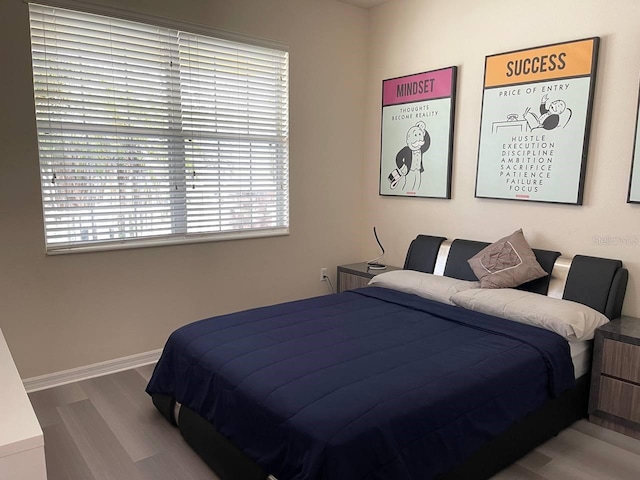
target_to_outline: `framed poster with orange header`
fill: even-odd
[[[582,204],[583,192],[598,52],[599,37],[585,39],[489,56],[485,60],[484,84],[475,197],[569,204]]]

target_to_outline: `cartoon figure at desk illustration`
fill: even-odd
[[[558,99],[550,101],[547,94],[542,97],[539,109],[541,111],[539,116],[530,111],[530,106],[525,110],[523,117],[527,122],[529,129],[533,130],[538,128],[542,128],[546,130],[552,130],[560,126],[565,128],[572,116],[572,110],[568,108],[563,100]]]
[[[388,177],[391,189],[395,189],[402,180],[402,190],[410,192],[415,192],[421,187],[421,176],[424,171],[423,160],[423,154],[429,149],[431,141],[424,122],[420,121],[409,128],[406,137],[406,146],[401,149],[396,156],[396,164],[397,168],[392,171]]]

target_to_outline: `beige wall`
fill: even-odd
[[[594,237],[639,239],[640,206],[625,204],[635,122],[640,53],[637,24],[640,17],[638,0],[539,0],[535,3],[518,0],[394,0],[368,11],[332,0],[96,0],[92,2],[277,40],[290,44],[291,99],[291,235],[285,237],[46,257],[44,247],[31,78],[27,6],[20,0],[0,1],[0,220],[0,324],[23,378],[30,377],[160,348],[170,331],[187,322],[207,316],[270,303],[326,293],[326,286],[318,281],[318,269],[349,262],[377,253],[368,229],[375,223],[386,246],[388,262],[401,266],[408,243],[418,232],[491,241],[521,226],[534,247],[559,249],[567,255],[581,253],[622,259],[632,272],[624,312],[640,316],[640,301],[636,294],[640,276],[640,244],[596,244]],[[584,200],[582,207],[479,199],[473,198],[485,55],[591,36],[602,37]],[[452,200],[378,197],[381,79],[452,65],[459,66],[458,93]]]
[[[386,243],[388,262],[401,266],[409,241],[420,233],[493,241],[522,226],[532,246],[559,250],[566,255],[582,254],[622,259],[631,272],[624,309],[624,313],[640,316],[640,300],[637,294],[640,283],[640,206],[626,203],[636,117],[640,66],[640,3],[636,0],[540,0],[533,2],[518,0],[393,0],[371,11],[368,45],[370,54],[363,177],[365,225],[375,224]],[[474,198],[474,192],[485,55],[593,36],[601,37],[600,53],[583,206],[557,205]],[[377,196],[380,141],[380,90],[383,79],[452,65],[459,66],[458,93],[455,130],[452,194],[452,200],[414,199]],[[375,248],[370,242],[362,244],[366,252],[373,255]],[[594,237],[608,237],[609,244],[598,243]],[[617,239],[630,240],[632,244],[616,243]]]
[[[160,348],[171,331],[182,324],[208,316],[260,305],[327,293],[326,284],[319,281],[319,268],[330,267],[335,279],[335,266],[359,258],[359,243],[361,202],[362,116],[365,98],[361,88],[365,80],[367,11],[335,1],[315,0],[104,0],[92,2],[123,8],[140,13],[169,17],[284,42],[290,45],[290,109],[291,235],[283,237],[46,257],[44,247],[31,71],[27,5],[21,0],[1,0],[0,5],[0,286],[0,324],[23,379]]]

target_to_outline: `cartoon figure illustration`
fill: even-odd
[[[406,136],[406,146],[401,149],[396,156],[396,164],[397,168],[392,171],[388,177],[391,189],[395,189],[400,181],[404,179],[402,189],[408,191],[415,192],[421,187],[421,176],[424,169],[422,155],[429,149],[431,141],[424,122],[421,121],[410,127]]]
[[[538,128],[542,128],[546,130],[552,130],[558,127],[562,123],[562,128],[566,127],[572,115],[572,110],[566,106],[565,102],[559,99],[550,101],[546,93],[541,99],[540,108],[540,117],[531,111],[528,106],[524,113],[523,117],[527,122],[529,129],[533,130]]]

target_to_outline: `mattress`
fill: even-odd
[[[488,439],[501,434],[514,423],[575,384],[568,343],[552,332],[453,307],[391,290],[371,287],[359,290],[256,309],[197,322],[178,329],[170,337],[147,388],[147,393],[169,395],[207,420],[266,471],[280,478],[299,480],[324,480],[341,478],[376,479],[430,479],[464,461]]]
[[[574,366],[574,377],[577,379],[589,372],[591,368],[592,345],[592,341],[583,341],[581,342],[569,342],[570,351],[572,362]]]

